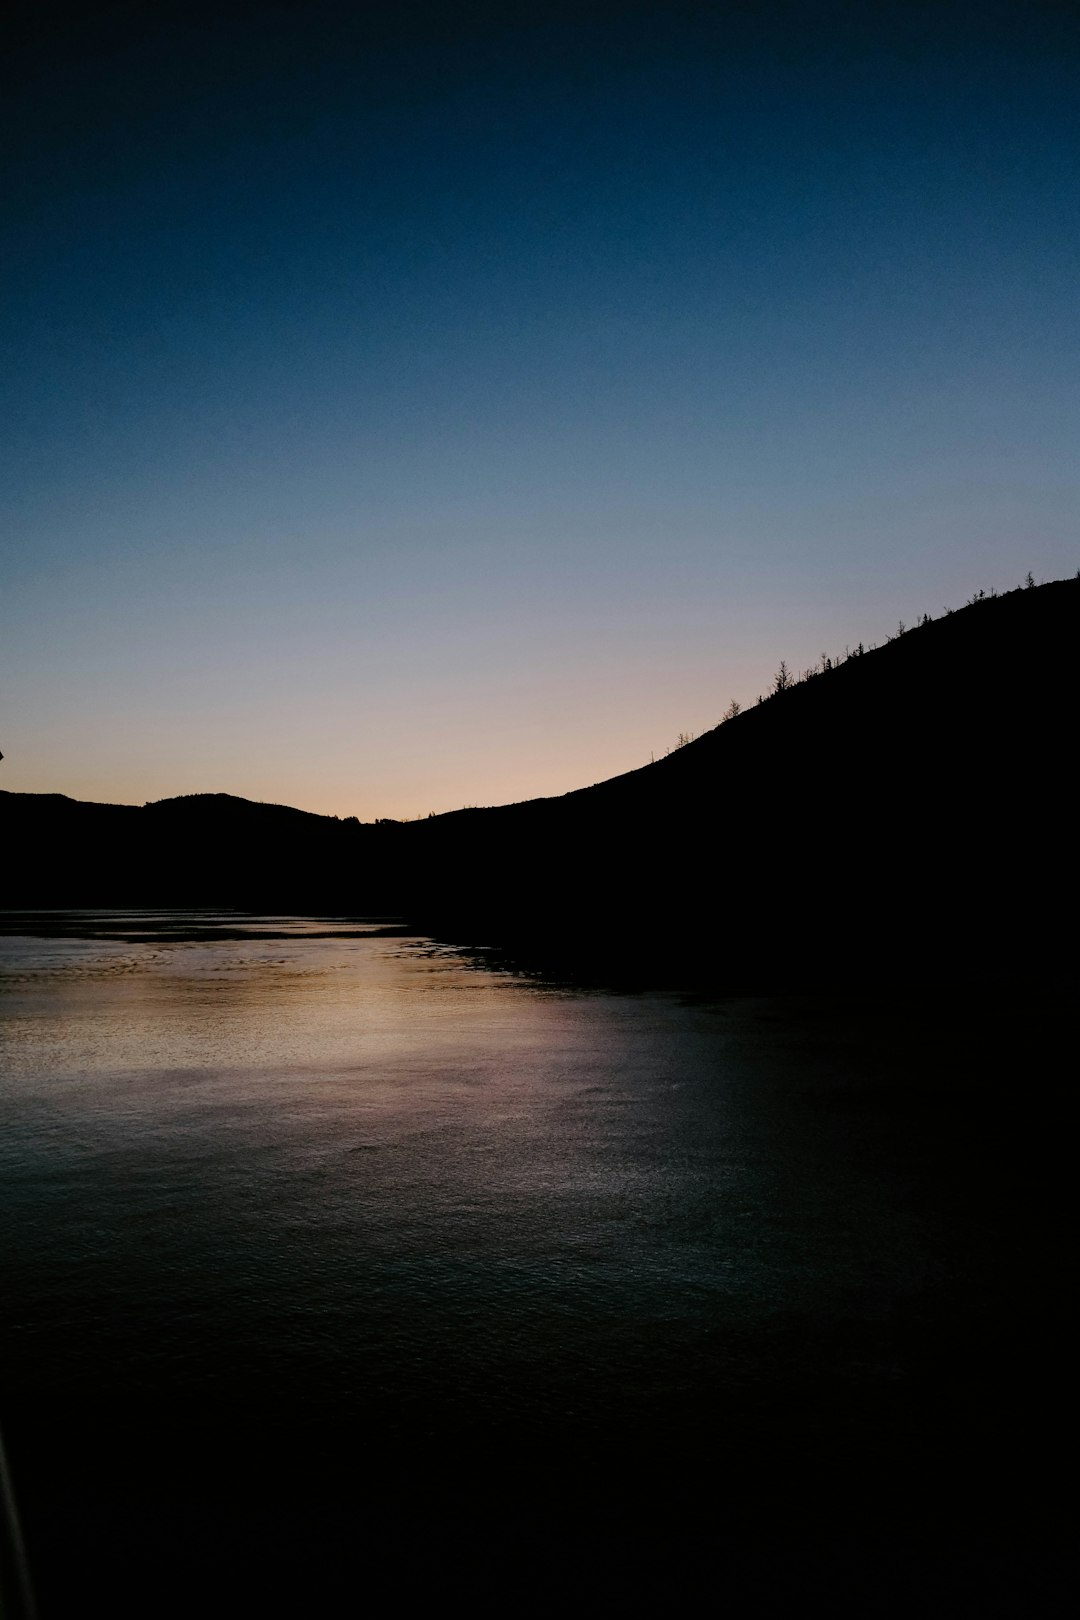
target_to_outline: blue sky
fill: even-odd
[[[403,815],[564,790],[635,766],[764,688],[781,655],[795,666],[985,589],[1077,569],[1079,27],[1060,6],[942,6],[305,7],[111,8],[96,25],[29,20],[11,64],[4,231],[4,614],[0,678],[4,787],[134,802],[178,792],[225,790],[344,814]]]

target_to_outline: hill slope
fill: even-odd
[[[1069,772],[1076,721],[1074,650],[1080,625],[1080,579],[982,600],[778,694],[654,765],[556,799],[448,814],[413,824],[362,825],[212,794],[135,807],[86,805],[55,796],[2,794],[8,849],[18,851],[6,905],[206,905],[403,913],[457,940],[478,940],[656,975],[695,966],[720,977],[810,977],[826,971],[1053,971],[1075,897]]]
[[[1073,817],[1069,784],[1076,717],[1074,654],[1080,622],[1080,581],[1066,581],[975,603],[770,699],[654,765],[555,801],[441,818],[416,829],[431,846],[430,885],[452,917],[474,912],[496,936],[601,928],[629,959],[638,940],[645,955],[707,957],[719,964],[789,965],[798,978],[835,956],[853,964],[867,955],[985,969],[1055,953],[1054,930],[1072,886]]]

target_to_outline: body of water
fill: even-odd
[[[424,1601],[506,1609],[731,1601],[737,1612],[784,1612],[813,1598],[872,1612],[971,1612],[973,1597],[1054,1604],[1056,1517],[1044,1441],[1057,1409],[1053,1345],[1063,1262],[1048,1185],[1064,1023],[1060,1007],[972,997],[963,1006],[911,996],[725,1001],[550,983],[385,925],[199,914],[19,916],[0,941],[1,1203],[4,1226],[3,1422],[43,1614],[321,1613],[345,1600],[381,1613]]]

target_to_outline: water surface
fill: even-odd
[[[719,1557],[748,1604],[747,1534],[833,1586],[840,1566],[881,1601],[898,1513],[939,1586],[1001,1559],[1000,1538],[960,1531],[931,1557],[925,1521],[910,1525],[912,1480],[950,1479],[969,1496],[1003,1434],[1013,1456],[1019,1431],[1006,1394],[995,1441],[979,1408],[1001,1373],[994,1350],[1020,1297],[1031,1315],[1027,1227],[1001,1176],[1024,1179],[1023,1135],[995,1121],[1001,1079],[967,1013],[894,1001],[731,1000],[590,990],[541,981],[379,922],[146,913],[12,918],[0,949],[5,1330],[3,1417],[46,1611],[70,1612],[72,1553],[122,1613],[162,1607],[177,1581],[195,1580],[204,1612],[236,1612],[237,1582],[268,1613],[280,1574],[314,1593],[364,1560],[369,1594],[407,1579],[423,1598],[478,1597],[487,1579],[520,1605],[545,1568],[613,1593],[647,1537],[669,1551],[634,1576],[668,1590],[672,1546],[686,1578]],[[884,1493],[868,1524],[859,1470]],[[1015,1031],[1004,1016],[995,1049],[1010,1050]],[[823,1533],[815,1493],[832,1503]]]

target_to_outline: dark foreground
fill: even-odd
[[[1064,1509],[1058,1481],[1066,1384],[1062,1332],[1067,1284],[1065,1109],[1075,1010],[1063,992],[882,993],[736,1001],[597,995],[517,980],[412,942],[259,942],[250,959],[190,941],[142,979],[140,943],[92,964],[83,990],[62,951],[48,969],[64,997],[56,1023],[72,1052],[47,1061],[46,1003],[15,985],[10,1056],[25,1082],[7,1092],[4,1422],[43,1616],[384,1613],[423,1606],[518,1612],[714,1607],[738,1615],[1063,1613]],[[100,1030],[112,1007],[136,1034],[114,1076]],[[279,1066],[221,1067],[243,1030],[249,1054],[269,1033]],[[258,1001],[275,950],[276,1001]]]

